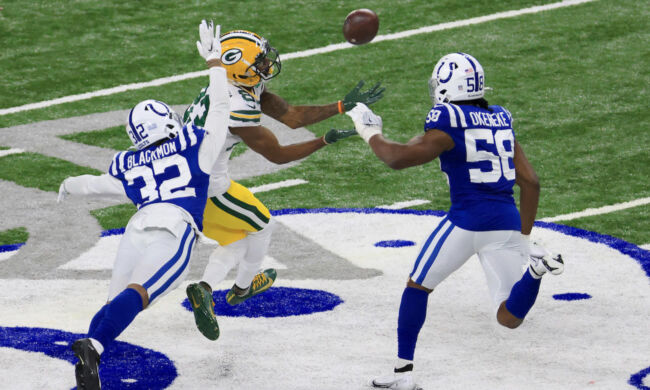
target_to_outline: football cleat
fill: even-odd
[[[393,373],[377,377],[371,381],[371,385],[373,388],[377,388],[395,390],[422,390],[414,381],[411,370],[407,372],[397,373]]]
[[[269,289],[276,278],[277,274],[275,269],[267,269],[262,272],[255,275],[246,293],[242,295],[238,295],[235,291],[235,285],[226,295],[226,300],[229,305],[233,306],[241,303],[252,297],[261,293]]]
[[[217,318],[214,312],[214,308],[215,304],[213,300],[212,296],[208,290],[197,283],[192,283],[187,286],[186,293],[193,310],[196,325],[199,331],[207,338],[211,340],[216,340],[219,338],[220,332]]]
[[[72,344],[71,348],[75,355],[79,360],[75,366],[75,373],[78,390],[101,390],[101,385],[99,377],[98,368],[100,361],[100,356],[89,338],[85,338],[77,340]]]
[[[529,256],[529,266],[532,273],[538,277],[542,277],[545,273],[549,273],[553,275],[558,275],[562,273],[564,269],[564,262],[562,256],[559,254],[549,254],[542,256]]]

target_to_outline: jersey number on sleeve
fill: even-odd
[[[136,178],[141,177],[146,185],[140,189],[142,204],[151,202],[158,199],[165,201],[172,199],[184,197],[195,197],[195,189],[191,187],[187,187],[191,179],[191,172],[186,159],[182,155],[175,154],[152,162],[152,168],[145,166],[138,166],[126,172],[124,176],[129,186],[133,185]],[[155,177],[162,175],[168,167],[177,166],[179,172],[178,176],[164,180],[159,184]]]
[[[509,180],[515,180],[515,170],[509,166],[514,156],[514,136],[511,129],[506,129],[498,130],[493,134],[491,130],[487,129],[469,129],[465,131],[465,142],[467,158],[467,163],[486,161],[492,162],[490,171],[483,171],[479,168],[473,168],[469,169],[470,181],[473,183],[497,183],[502,176]],[[478,150],[477,145],[477,140],[482,140],[489,144],[495,144],[498,155],[488,150]],[[509,142],[510,150],[506,149],[505,143]]]

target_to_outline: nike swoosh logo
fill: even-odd
[[[193,297],[190,297],[190,300],[192,305],[194,309],[198,309],[200,306],[200,304],[198,304],[195,302]]]

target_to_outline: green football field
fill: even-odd
[[[293,104],[327,104],[341,99],[361,78],[370,83],[381,81],[386,88],[385,97],[372,107],[384,119],[384,135],[403,142],[420,133],[430,106],[426,82],[437,59],[449,52],[463,51],[474,55],[484,66],[489,103],[504,105],[514,114],[516,135],[540,177],[542,189],[538,218],[547,218],[639,200],[636,206],[578,218],[568,217],[560,223],[618,237],[638,245],[650,245],[650,205],[643,200],[650,197],[650,124],[648,111],[650,47],[650,3],[631,0],[599,1],[379,42],[343,50],[284,60],[281,75],[270,82],[268,88]],[[203,60],[196,54],[197,25],[203,17],[222,24],[222,31],[247,28],[265,36],[279,51],[281,56],[343,42],[341,27],[346,14],[361,4],[355,1],[253,1],[231,2],[201,1],[35,1],[13,0],[0,4],[0,68],[2,72],[0,110],[135,83],[204,70]],[[258,194],[268,208],[373,207],[422,198],[431,202],[414,208],[443,210],[449,207],[448,187],[437,163],[395,172],[382,164],[358,136],[325,148],[295,167],[241,182],[248,187],[298,178],[310,183]],[[380,15],[380,35],[555,2],[546,0],[513,0],[486,2],[369,0],[362,4]],[[141,100],[152,97],[174,105],[188,105],[208,79],[202,77],[41,108],[0,115],[0,134],[3,128],[94,113],[128,109]],[[62,178],[96,171],[32,152],[0,157],[0,179],[55,193]],[[121,128],[112,126],[103,132],[69,135],[65,138],[114,150],[128,146],[128,138]],[[128,205],[93,211],[103,228],[123,227],[135,208]],[[352,127],[348,116],[339,116],[308,128],[318,136],[333,127]],[[28,237],[23,228],[0,231],[0,245],[22,242]],[[0,144],[0,152],[10,146]]]

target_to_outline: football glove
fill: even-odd
[[[356,130],[344,130],[330,129],[323,137],[323,139],[326,144],[331,144],[337,142],[337,141],[348,137],[353,136],[358,134]]]
[[[382,134],[382,126],[383,126],[381,117],[377,115],[363,103],[359,103],[350,111],[346,112],[346,115],[350,116],[354,122],[357,133],[368,143],[371,137],[377,134]]]
[[[220,29],[220,25],[216,25],[216,30],[212,21],[202,20],[199,26],[199,31],[200,41],[197,41],[196,44],[199,54],[207,61],[214,59],[221,59]]]
[[[379,88],[381,83],[377,83],[374,87],[364,92],[360,91],[365,82],[362,79],[345,97],[343,100],[343,104],[345,111],[349,111],[353,109],[357,103],[363,103],[369,105],[377,101],[383,97],[383,93],[385,90],[385,88]]]
[[[65,186],[65,179],[61,184],[58,192],[57,203],[60,203],[65,200],[66,197],[69,193],[66,191]]]

